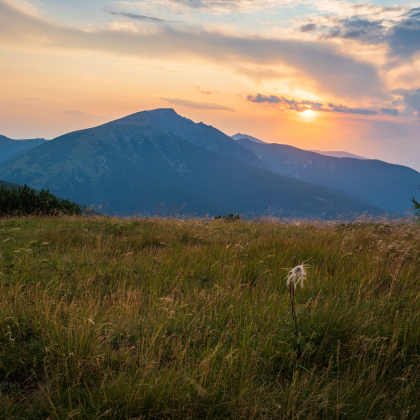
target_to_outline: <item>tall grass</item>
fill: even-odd
[[[414,419],[420,417],[420,227],[408,224],[359,223],[331,226],[313,223],[288,224],[259,222],[190,221],[158,219],[142,220],[61,217],[0,220],[0,419],[376,419]],[[312,260],[304,289],[296,293],[295,302],[300,334],[296,338],[284,268],[290,268],[293,257],[300,261]],[[296,355],[300,344],[303,356]]]

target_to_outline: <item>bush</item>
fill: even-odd
[[[222,220],[230,222],[234,221],[238,221],[240,220],[240,216],[239,214],[235,215],[232,213],[226,216],[223,216],[223,217],[219,215],[220,216],[215,216],[215,219],[218,220]]]
[[[81,209],[79,205],[68,200],[61,200],[52,194],[47,190],[42,189],[40,193],[30,188],[26,185],[22,187],[9,189],[2,185],[0,189],[0,215],[8,215],[12,214],[27,215],[55,215],[59,213],[63,213],[71,215],[81,215]]]
[[[413,209],[411,209],[415,212],[415,216],[414,216],[417,222],[420,222],[420,203],[413,197],[411,200],[413,204]],[[420,187],[419,188],[420,190]]]

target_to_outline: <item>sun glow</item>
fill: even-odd
[[[314,120],[316,118],[317,114],[313,111],[311,109],[307,109],[299,114],[304,121],[310,122]]]

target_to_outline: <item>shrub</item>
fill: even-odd
[[[42,189],[40,193],[30,188],[26,185],[22,187],[9,189],[2,185],[0,189],[0,215],[20,214],[21,215],[55,215],[59,213],[63,213],[73,215],[81,215],[81,209],[79,205],[68,200],[61,200],[52,194],[47,190]]]
[[[420,203],[413,197],[411,200],[413,204],[413,209],[411,209],[415,212],[415,216],[414,216],[417,222],[420,222]],[[420,190],[420,187],[419,188]]]
[[[223,217],[219,215],[220,216],[215,216],[215,219],[218,220],[222,220],[230,222],[235,221],[239,221],[241,219],[239,214],[235,215],[232,213],[226,216],[223,216]]]

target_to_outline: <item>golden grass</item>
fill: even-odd
[[[420,227],[409,223],[356,223],[344,225],[313,223],[237,222],[161,219],[133,220],[65,217],[0,220],[0,419],[356,419],[412,419],[420,417],[420,289]],[[295,338],[285,277],[295,255],[298,262],[312,259],[304,290],[297,290],[297,308],[300,336]],[[298,344],[302,345],[303,357],[297,358]]]

